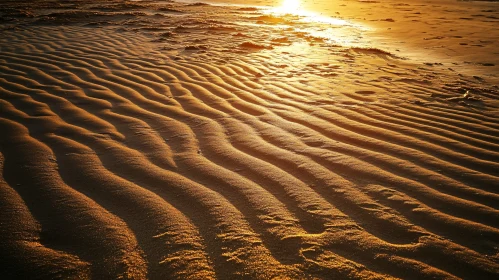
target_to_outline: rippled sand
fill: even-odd
[[[352,21],[319,22],[306,20],[304,16],[276,14],[264,8],[145,1],[139,2],[101,1],[41,1],[26,3],[16,1],[0,3],[0,273],[2,279],[375,279],[493,279],[499,277],[499,86],[482,77],[460,73],[443,64],[422,64],[390,50],[371,45],[367,27]]]

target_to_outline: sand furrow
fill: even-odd
[[[418,185],[423,188],[410,189],[413,195],[419,194],[424,196],[429,195],[430,192],[433,195],[426,197],[431,201],[436,202],[435,199],[440,198],[439,203],[445,202],[457,206],[456,202],[460,201],[461,206],[469,210],[461,210],[461,215],[465,215],[469,216],[466,211],[470,210],[472,211],[476,210],[475,207],[471,207],[469,201],[461,200],[457,198],[444,195],[445,194],[439,194],[434,190],[428,187],[422,187],[422,185],[412,180],[401,177],[390,176],[388,172],[382,171],[377,167],[373,166],[368,169],[362,168],[355,166],[347,165],[343,165],[349,170],[355,170],[355,172],[360,172],[366,176],[373,179],[382,180],[383,183],[388,183],[393,184],[395,181],[400,180],[399,183],[404,182],[401,187],[407,184],[412,185]],[[326,133],[322,128],[307,122],[303,122],[299,120],[294,116],[288,115],[288,119],[299,123],[303,125],[308,126],[322,134],[327,135],[329,134],[329,129]],[[336,167],[331,167],[333,170],[338,167],[342,165],[339,161],[325,160]],[[429,193],[423,194],[422,190],[427,190]],[[377,170],[376,172],[370,171],[372,172],[366,171],[370,169],[373,170]],[[484,206],[479,206],[474,204],[479,207],[483,207]],[[490,219],[489,222],[493,222]],[[321,158],[320,156],[317,157]]]
[[[489,135],[492,137],[499,137],[499,126],[493,121],[498,121],[491,118],[486,118],[482,115],[478,115],[467,112],[461,112],[455,109],[449,108],[448,106],[435,111],[436,110],[430,110],[424,107],[418,106],[411,106],[403,105],[397,108],[390,108],[390,110],[417,117],[447,124],[454,127],[466,129],[472,131],[477,131],[483,134]]]
[[[472,190],[471,189],[471,191],[472,191]]]
[[[337,120],[333,121],[333,117],[329,117],[324,120],[322,118],[306,117],[280,110],[278,115],[288,121],[298,123],[306,128],[311,129],[335,141],[341,140],[341,142],[355,149],[361,148],[375,152],[384,153],[397,158],[406,159],[416,163],[422,162],[426,165],[430,165],[429,170],[444,168],[449,165],[449,170],[456,169],[466,173],[477,174],[477,176],[484,176],[486,180],[495,180],[495,177],[472,170],[468,169],[457,163],[446,161],[416,150],[402,146],[398,146],[388,142],[377,140],[373,140],[378,138],[371,139],[363,136],[359,138],[360,134],[344,129],[340,126],[336,126]],[[333,129],[331,123],[335,123],[336,129]],[[439,164],[437,168],[433,167],[435,163]],[[462,158],[459,163],[465,162]],[[493,169],[488,166],[487,169]],[[313,122],[309,121],[313,118]]]
[[[208,213],[217,217],[215,221],[218,227],[227,227],[227,232],[219,233],[220,237],[214,239],[214,236],[210,236],[209,240],[221,239],[222,245],[219,246],[217,250],[222,251],[217,257],[216,266],[221,266],[223,261],[226,265],[237,265],[234,258],[228,258],[229,252],[223,252],[229,248],[234,249],[240,247],[237,251],[245,255],[255,255],[251,258],[258,263],[265,261],[268,265],[272,262],[269,255],[266,257],[260,254],[266,254],[262,250],[258,248],[261,241],[257,241],[257,235],[251,233],[245,224],[245,220],[236,209],[232,214],[226,215],[233,206],[228,203],[219,204],[223,201],[216,193],[202,191],[198,188],[207,189],[198,185],[193,185],[195,189],[190,191],[185,188],[185,184],[192,185],[192,184],[177,175],[170,173],[146,163],[139,155],[123,148],[119,149],[116,145],[111,145],[107,148],[102,145],[110,140],[96,138],[98,144],[100,141],[100,146],[91,145],[98,155],[107,149],[109,156],[101,159],[106,167],[113,172],[118,175],[125,178],[131,178],[131,181],[147,186],[154,189],[156,193],[159,189],[151,187],[151,185],[167,185],[172,187],[172,184],[178,186],[174,192],[174,204],[179,205],[179,204],[188,205],[185,197],[179,202],[179,195],[188,196],[195,196],[189,200],[193,199],[199,203],[208,205]],[[75,137],[80,141],[87,142],[92,139],[82,133],[77,133],[63,130],[71,129],[68,126],[66,129],[60,128],[61,132],[68,137]],[[238,235],[249,237],[253,235],[253,242],[248,243],[242,240],[239,241]],[[223,210],[224,216],[220,216],[217,212],[222,211],[217,209],[223,206]],[[160,188],[160,195],[164,197],[166,189]],[[207,213],[207,210],[194,209],[196,212]],[[200,222],[196,218],[194,222],[197,226]],[[229,277],[225,268],[225,273],[222,277]],[[257,275],[258,271],[247,272]],[[173,191],[168,189],[167,194]],[[207,221],[210,219],[204,218],[203,221]],[[85,144],[89,145],[94,140]],[[206,225],[201,227],[206,230]],[[118,164],[121,162],[125,163],[124,165]],[[169,179],[172,176],[177,179]],[[254,266],[261,267],[261,264]],[[236,223],[237,219],[241,222]],[[172,201],[167,198],[168,202]],[[129,161],[133,158],[133,162]],[[183,210],[186,211],[184,205]],[[191,202],[190,207],[193,206]]]
[[[278,167],[285,170],[289,170],[288,166],[302,165],[297,163],[304,160],[296,160],[294,155],[288,154],[284,150],[279,151],[274,147],[268,145],[264,148],[254,148],[256,143],[262,142],[261,140],[248,138],[247,134],[244,136],[244,140],[238,138],[239,135],[244,135],[244,131],[233,129],[241,125],[230,124],[230,120],[223,119],[223,116],[215,115],[212,110],[212,118],[219,120],[220,123],[229,123],[223,126],[228,129],[228,133],[234,144],[242,150],[247,152],[249,151],[251,155],[255,155],[263,160],[268,161],[274,164],[278,163]],[[303,175],[296,175],[312,170],[317,170],[318,166],[317,165],[312,168],[299,171],[294,170],[289,174],[295,174],[292,176],[298,176],[302,178],[308,178],[303,182],[308,182],[312,184],[318,184],[317,180],[321,180],[326,185],[331,183],[325,183],[335,181],[339,180],[333,176],[333,177],[329,179],[323,179],[324,175],[316,175],[322,172],[316,173],[310,177],[303,177]],[[226,160],[231,157],[230,155],[235,153],[226,152],[224,155]],[[330,173],[330,170],[323,170],[322,174]],[[271,154],[267,153],[273,149],[277,151]],[[189,111],[189,106],[185,105],[184,108]],[[333,205],[335,205],[341,201],[337,200]],[[355,212],[350,211],[349,214],[354,215]],[[261,146],[265,143],[261,143],[257,146]],[[367,216],[363,215],[364,221]],[[376,227],[380,225],[372,224]],[[376,232],[380,233],[379,228]],[[198,89],[197,92],[203,92]],[[213,129],[209,129],[209,131],[213,131]],[[193,107],[198,110],[198,107]],[[232,115],[237,116],[237,113]],[[281,163],[284,163],[283,168]],[[368,216],[372,219],[374,217]],[[381,218],[380,222],[384,220]],[[242,169],[248,168],[247,166]],[[228,128],[232,126],[232,129]],[[282,144],[278,145],[282,147]],[[355,217],[360,218],[361,216]],[[262,153],[262,151],[267,151]]]
[[[3,131],[9,131],[8,135],[4,136],[2,142],[10,144],[8,150],[2,144],[2,152],[5,158],[5,180],[11,185],[15,185],[16,189],[44,229],[41,235],[42,240],[51,246],[72,252],[76,252],[82,259],[90,262],[92,274],[96,277],[123,277],[140,279],[145,276],[147,266],[138,247],[134,236],[123,222],[80,193],[67,186],[58,175],[52,152],[44,145],[28,136],[28,130],[14,122],[3,119],[1,123]],[[2,112],[6,113],[15,110],[2,103]],[[36,154],[30,154],[29,151],[36,151]],[[34,157],[36,163],[31,162]]]
[[[0,258],[3,265],[1,273],[7,279],[13,279],[17,277],[34,279],[39,277],[55,279],[72,277],[77,278],[90,278],[90,264],[73,255],[48,247],[43,244],[40,236],[41,232],[41,228],[40,224],[33,216],[23,200],[15,190],[7,184],[0,174],[0,210],[2,214],[0,222],[2,226],[0,229],[0,245],[1,249]],[[0,169],[4,170],[4,157],[0,154]],[[27,255],[33,256],[27,263],[23,256]],[[0,146],[7,144],[3,141]]]
[[[474,145],[460,139],[460,136],[446,137],[441,133],[432,133],[424,129],[420,129],[412,128],[408,125],[397,127],[393,121],[387,122],[384,117],[370,117],[364,112],[360,113],[355,110],[349,110],[349,112],[340,111],[338,113],[351,119],[375,128],[381,134],[390,134],[394,133],[401,134],[409,134],[417,141],[430,143],[442,147],[446,147],[450,150],[469,155],[475,158],[492,162],[497,161],[499,154],[494,151],[498,148],[494,145],[488,146],[486,142],[478,143]]]
[[[481,133],[479,130],[470,130],[458,128],[458,127],[430,120],[427,118],[412,116],[409,112],[399,113],[395,111],[390,111],[381,107],[371,107],[371,116],[377,116],[373,118],[378,118],[382,116],[390,123],[404,125],[406,125],[426,131],[443,135],[450,139],[456,139],[454,138],[462,139],[461,142],[467,143],[476,146],[491,150],[497,149],[496,144],[499,139],[498,137],[492,137],[486,134]]]
[[[92,149],[79,143],[57,135],[44,137],[46,143],[50,144],[60,165],[61,177],[77,190],[81,191],[92,197],[102,205],[123,219],[134,232],[148,262],[148,277],[153,278],[173,277],[177,279],[206,279],[215,277],[211,262],[207,256],[205,247],[197,229],[184,215],[157,195],[106,170]],[[72,168],[65,168],[69,166],[77,167],[77,172]],[[99,188],[88,188],[88,186],[99,186]]]
[[[433,169],[432,167],[431,169]],[[489,180],[489,182],[490,182],[490,181]]]
[[[185,266],[193,260],[197,261],[191,265],[191,274],[186,274],[182,269],[176,277],[191,277],[195,279],[203,275],[209,277],[210,273],[207,271],[208,265],[202,253],[195,253],[196,250],[201,250],[199,241],[195,242],[196,235],[178,226],[164,227],[171,222],[167,222],[183,220],[178,215],[163,214],[165,208],[171,210],[171,206],[166,205],[140,188],[117,177],[104,170],[96,168],[95,163],[99,163],[94,154],[93,159],[87,159],[94,153],[89,148],[83,148],[74,142],[68,143],[63,138],[40,135],[44,142],[49,143],[56,156],[56,160],[60,163],[60,170],[62,178],[70,183],[73,188],[84,192],[87,196],[94,197],[102,205],[116,213],[126,213],[120,216],[140,234],[139,243],[146,251],[146,256],[150,266],[149,276],[156,278],[165,272],[159,272],[166,265],[171,266],[170,271],[179,266]],[[153,238],[169,231],[175,232],[176,240],[165,242],[164,238]],[[183,236],[187,236],[194,241],[194,248],[183,248],[186,244],[175,244],[181,241]],[[135,217],[142,207],[159,205],[153,209],[141,209],[147,216],[141,217]],[[163,249],[168,252],[173,252],[172,256],[158,250],[163,242],[170,245]],[[67,171],[64,166],[79,166],[78,172]],[[117,198],[125,202],[121,207],[112,201]],[[98,185],[102,188],[87,189],[89,185]],[[144,224],[150,220],[158,223],[150,225]],[[130,206],[135,204],[134,212],[130,213]],[[150,201],[145,204],[136,204],[140,201]],[[130,216],[132,217],[132,221],[128,222]],[[157,217],[153,218],[153,212]],[[127,189],[132,192],[126,193]],[[182,249],[174,249],[177,247]]]
[[[333,115],[329,114],[320,114],[318,110],[309,110],[313,117],[307,116],[307,119],[315,118],[318,126],[320,124],[321,130],[326,131],[330,134],[333,127],[345,137],[348,137],[350,143],[359,143],[358,145],[362,147],[377,146],[381,150],[386,150],[386,153],[407,149],[410,150],[413,155],[415,151],[419,151],[423,153],[427,156],[432,156],[455,165],[466,167],[470,169],[492,174],[496,174],[495,162],[483,160],[464,154],[460,151],[453,150],[445,146],[439,146],[435,144],[416,140],[411,136],[405,135],[398,133],[383,133],[382,129],[377,127],[373,127],[368,124],[356,121],[352,122],[349,115],[337,113]],[[391,149],[386,148],[391,147]]]
[[[435,210],[420,202],[392,188],[378,185],[366,185],[365,190],[375,199],[399,212],[411,222],[440,236],[444,236],[454,242],[470,248],[475,251],[488,255],[494,251],[494,247],[498,240],[498,233],[496,229],[484,227],[483,225],[470,223],[469,221],[450,216]],[[480,236],[486,236],[488,242],[479,242]]]
[[[121,180],[116,180],[113,182],[112,178],[108,179],[108,183],[102,182],[102,178],[114,177],[113,176],[104,174],[99,175],[94,173],[96,173],[95,167],[86,172],[82,172],[86,170],[85,165],[82,165],[76,176],[73,174],[66,175],[62,174],[64,178],[68,178],[75,184],[80,187],[76,188],[86,190],[88,196],[89,191],[83,187],[80,186],[82,181],[87,183],[82,185],[85,186],[86,184],[95,185],[100,185],[104,188],[101,193],[98,193],[98,198],[101,199],[102,195],[111,194],[117,192],[113,189],[121,187],[124,189],[122,190],[134,189],[133,184],[132,187],[128,186],[118,186],[117,183]],[[170,263],[169,264],[174,270],[175,266],[184,265],[186,261],[174,255],[173,256],[163,255],[161,251],[157,251],[158,244],[151,244],[151,241],[153,241],[152,237],[162,233],[163,232],[168,230],[159,228],[158,230],[159,225],[157,224],[149,227],[152,232],[148,232],[148,236],[146,233],[146,237],[138,240],[142,242],[145,238],[146,247],[150,250],[146,250],[146,254],[151,253],[155,258],[151,259],[149,255],[148,261],[156,266],[150,267],[150,271],[149,275],[154,278],[159,277],[158,270],[162,267],[160,264]],[[197,260],[201,267],[199,268],[192,267],[193,273],[186,275],[195,278],[201,275],[210,275],[202,270],[206,270],[207,264],[202,262],[203,256],[197,256],[191,252],[194,250],[188,248],[175,253],[181,255],[186,255],[186,259]],[[91,150],[87,149],[82,150],[78,151],[75,142],[71,145],[66,144],[64,141],[59,141],[52,145],[52,149],[59,149],[63,146],[67,146],[67,153],[63,151],[57,152],[56,151],[56,155],[79,154],[85,155],[90,153],[91,155]],[[148,221],[149,218],[151,218],[152,213],[156,213],[159,211],[146,210],[145,213],[148,213],[147,217],[135,218],[133,223],[136,224],[139,229],[144,229],[144,220]],[[113,210],[113,212],[117,212],[121,213],[124,211],[122,210],[111,207],[114,206],[111,199],[115,196],[111,196],[103,201],[108,201],[104,206],[110,206]],[[144,194],[137,193],[137,191],[130,194],[136,201],[139,198],[150,200],[150,195],[144,196]],[[94,176],[99,176],[96,178],[101,178],[101,181],[92,182],[84,179],[86,175],[90,178]],[[80,165],[79,160],[75,160],[71,158],[68,158],[70,165]],[[177,251],[172,248],[175,248],[175,242],[168,242],[173,244],[173,246],[165,248],[165,250],[172,251]],[[177,239],[181,239],[182,236],[190,236],[195,239],[195,235],[193,234],[185,233],[185,234],[178,236]],[[124,206],[120,209],[130,209],[130,202]],[[180,271],[178,277],[186,277],[185,272]],[[89,164],[88,167],[93,166],[92,161],[86,160]],[[65,158],[61,156],[61,160],[62,164],[65,164]],[[181,229],[175,228],[169,230],[176,232]],[[167,221],[166,216],[158,220]],[[130,217],[129,212],[125,217],[121,216],[127,221],[126,217]],[[156,243],[165,241],[157,238]],[[138,210],[142,206],[138,205],[135,208]],[[120,200],[127,199],[126,195],[125,197],[120,198]],[[53,143],[53,139],[49,138],[49,142],[51,139]],[[144,232],[143,231],[137,231],[140,233]],[[179,259],[181,264],[176,264],[180,262],[178,261]],[[178,221],[178,218],[173,219]],[[158,219],[153,219],[154,222]],[[136,187],[135,187],[135,189],[141,189]],[[94,193],[91,190],[90,193]]]
[[[57,108],[69,108],[65,110],[55,110],[76,125],[89,128],[84,124],[93,119],[95,123],[103,122],[108,125],[97,129],[89,129],[102,135],[106,135],[110,136],[114,139],[124,140],[128,144],[141,149],[145,154],[162,167],[170,169],[176,167],[172,159],[171,151],[162,138],[149,128],[147,124],[136,119],[110,113],[108,110],[111,107],[97,99],[88,97],[79,91],[71,91],[71,92],[52,89],[50,94],[43,92],[32,91],[32,96],[36,96],[36,100],[44,101],[48,104],[61,104]],[[75,114],[74,104],[81,106],[89,107],[91,115],[86,112],[81,112],[81,108],[75,107],[80,110],[79,114]],[[121,133],[117,131],[115,126],[119,126],[119,130],[126,130],[127,137],[125,138]],[[80,114],[85,120],[83,124],[74,118]],[[31,91],[25,87],[21,87],[16,90]],[[26,80],[21,81],[26,85],[32,81]],[[146,142],[142,137],[148,135]],[[156,153],[161,150],[161,154]],[[4,84],[11,85],[9,82]],[[110,121],[112,120],[120,120],[118,121]]]

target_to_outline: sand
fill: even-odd
[[[368,1],[340,1],[335,18],[299,13],[286,15],[262,6],[271,2],[253,2],[253,6],[215,5],[161,1],[40,1],[3,1],[0,5],[0,246],[0,274],[2,279],[455,279],[494,279],[499,277],[499,95],[497,45],[487,41],[499,30],[476,27],[497,25],[498,3],[441,1],[431,6],[426,1],[408,3],[421,22],[412,24],[398,5]],[[457,26],[469,42],[482,41],[482,46],[455,44],[465,39],[439,35],[450,26]],[[454,17],[463,10],[473,15],[477,8],[489,17],[477,16],[471,20]],[[320,10],[325,1],[307,4],[309,11]],[[322,9],[323,16],[334,16],[335,6]],[[424,40],[426,34],[443,38]]]

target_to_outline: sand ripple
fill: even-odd
[[[64,26],[58,22],[3,28],[0,40],[0,226],[0,273],[8,278],[253,279],[289,278],[294,279],[325,279],[446,278],[491,279],[499,276],[499,128],[497,91],[471,77],[453,75],[443,69],[418,67],[378,49],[326,45],[299,32],[285,40],[260,39],[269,27],[224,24],[203,22],[178,25],[175,31],[122,29],[123,25],[96,28],[87,24]],[[252,34],[224,44],[252,41],[259,45],[275,43],[273,48],[235,49],[229,53],[202,41],[206,26],[222,34]],[[197,48],[158,39],[175,37],[181,32],[196,32],[181,38]],[[173,14],[188,13],[184,6],[167,6],[158,11]],[[302,42],[317,49],[307,57],[298,53]],[[107,13],[118,9],[111,5],[99,8]],[[255,9],[233,9],[238,13],[255,13]],[[477,100],[461,97],[469,89]],[[47,22],[59,16],[54,14],[44,17]],[[249,31],[259,30],[258,37]]]

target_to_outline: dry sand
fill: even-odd
[[[417,36],[403,29],[412,26],[396,4],[345,1],[336,20],[270,13],[262,8],[175,3],[164,1],[3,1],[0,5],[0,278],[4,279],[386,279],[498,279],[499,273],[499,121],[497,44],[455,45],[456,38],[436,38],[447,47],[435,51],[434,40],[419,40],[428,26],[436,37],[449,26],[468,26],[460,31],[474,34],[470,40],[485,40],[499,30],[487,31],[450,16],[441,15],[441,9],[409,3],[428,13],[417,16],[437,26],[415,25]],[[499,7],[496,2],[475,4],[487,15],[497,17]],[[497,18],[489,18],[481,26],[497,26]],[[365,20],[358,15],[367,9],[373,12]],[[448,55],[450,48],[461,55]],[[394,20],[371,21],[375,17]],[[455,7],[472,5],[458,2]]]

